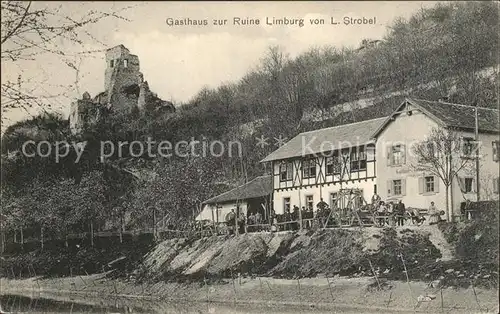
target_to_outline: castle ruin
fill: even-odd
[[[123,45],[118,45],[107,50],[105,55],[106,65],[104,85],[104,91],[92,98],[88,92],[85,92],[82,97],[71,104],[69,120],[72,133],[77,134],[90,125],[97,123],[102,116],[104,112],[125,113],[129,113],[136,110],[142,113],[151,113],[157,115],[175,112],[175,107],[171,102],[160,99],[156,94],[150,91],[148,83],[144,79],[143,75],[140,71],[140,65],[138,56],[131,54],[129,50]]]

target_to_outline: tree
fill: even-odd
[[[411,168],[417,171],[430,173],[440,178],[445,186],[445,192],[447,215],[450,215],[449,196],[450,186],[457,177],[458,173],[462,170],[473,165],[473,159],[463,156],[463,144],[459,134],[452,130],[440,128],[433,128],[426,139],[413,145],[412,150],[415,157],[411,164]]]

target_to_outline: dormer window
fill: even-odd
[[[128,61],[129,60],[125,59],[123,61],[124,68],[127,68],[128,66]]]

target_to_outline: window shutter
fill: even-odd
[[[419,177],[418,180],[418,192],[419,194],[423,194],[424,192],[424,179],[423,177]]]
[[[406,179],[401,179],[401,194],[402,196],[406,195]]]
[[[387,195],[389,198],[392,194],[393,188],[392,184],[392,180],[388,180],[387,183]]]
[[[462,193],[465,191],[465,178],[461,177],[459,177],[458,180],[460,189]]]
[[[493,141],[492,144],[493,161],[499,161],[499,141]]]
[[[392,146],[387,146],[387,165],[390,166],[392,165],[391,160]]]
[[[472,178],[472,183],[471,192],[473,193],[477,192],[476,178]]]
[[[440,182],[438,176],[434,176],[434,192],[438,193],[439,192],[439,188]]]
[[[402,157],[401,159],[401,163],[404,164],[406,163],[406,148],[405,144],[401,144],[400,148],[401,150]]]
[[[496,177],[498,178],[493,178],[492,180],[493,188],[493,192],[494,194],[498,194],[499,192],[499,184],[500,178]]]

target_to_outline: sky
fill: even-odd
[[[164,99],[179,103],[188,101],[203,87],[216,87],[224,83],[237,81],[257,65],[270,45],[278,45],[292,57],[313,48],[327,45],[357,47],[363,38],[382,39],[388,28],[397,17],[407,18],[423,8],[434,6],[436,2],[425,1],[321,2],[218,2],[34,2],[38,6],[44,6],[59,13],[76,19],[90,10],[113,11],[125,18],[106,18],[85,29],[86,34],[82,34],[83,47],[77,47],[64,41],[54,42],[55,47],[72,52],[87,50],[98,51],[83,58],[75,57],[69,61],[80,66],[78,73],[57,57],[49,54],[38,56],[35,60],[22,62],[2,61],[2,81],[7,80],[15,81],[19,75],[30,80],[26,87],[36,94],[58,95],[61,88],[69,90],[64,97],[54,97],[52,109],[68,116],[71,101],[87,91],[93,96],[104,90],[104,49],[122,44],[139,57],[141,70],[151,89]],[[8,124],[30,116],[25,110],[15,110],[5,114],[7,119],[2,119],[2,132]],[[194,20],[207,19],[208,26],[171,26],[166,22],[169,18],[173,20],[189,19]],[[266,25],[266,19],[304,19],[303,27],[292,25]],[[344,17],[376,19],[376,25],[346,25],[342,23]],[[260,20],[260,25],[232,25],[235,18]],[[227,25],[213,26],[213,19],[221,20],[227,19]],[[324,19],[324,25],[311,25],[310,19]],[[340,24],[332,25],[331,18]]]

